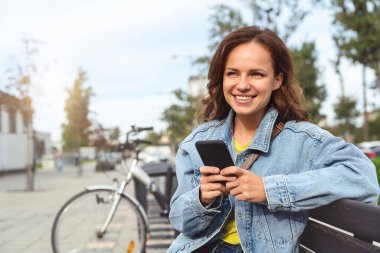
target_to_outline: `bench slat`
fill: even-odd
[[[318,208],[310,211],[310,217],[337,227],[350,232],[354,234],[354,236],[362,240],[372,243],[372,241],[380,242],[380,208],[374,205],[367,204],[351,200],[345,199],[334,202],[329,205]]]
[[[380,248],[373,245],[360,240],[333,229],[327,227],[313,221],[309,220],[308,224],[302,236],[301,244],[310,249],[318,253],[331,252],[359,253],[367,253],[380,252]]]

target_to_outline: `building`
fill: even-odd
[[[28,165],[31,165],[33,161],[33,155],[34,151],[33,149],[32,130],[31,123],[28,124],[23,116],[26,111],[22,104],[20,99],[0,91],[0,174],[11,171],[23,171],[27,169]]]

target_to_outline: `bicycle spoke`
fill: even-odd
[[[142,217],[135,205],[125,197],[121,197],[119,205],[113,217],[104,234],[100,238],[97,234],[103,226],[112,204],[113,193],[109,190],[98,191],[94,190],[83,193],[70,201],[60,214],[55,223],[53,234],[54,242],[58,253],[69,252],[124,252],[142,252],[145,242],[146,226]]]

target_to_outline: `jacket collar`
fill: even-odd
[[[275,123],[278,116],[278,112],[276,108],[272,105],[270,105],[262,120],[261,121],[255,136],[248,148],[249,149],[258,150],[267,153],[269,149],[272,132]],[[235,113],[231,109],[223,125],[223,131],[224,135],[223,138],[227,143],[231,143],[232,138],[233,134],[233,124]]]

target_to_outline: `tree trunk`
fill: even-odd
[[[77,140],[76,155],[75,159],[76,161],[75,160],[76,165],[78,168],[78,177],[81,177],[83,174],[83,170],[81,162],[81,155],[80,148],[81,138],[78,134],[77,136]]]
[[[35,165],[34,158],[35,160],[34,153],[34,136],[31,122],[28,127],[27,134],[27,151],[28,149],[27,156],[27,164],[26,183],[26,190],[29,191],[33,191],[34,189],[34,179],[35,169]]]
[[[363,64],[362,78],[363,86],[363,133],[364,141],[368,141],[369,134],[368,125],[369,123],[367,109],[367,97],[366,78],[366,66],[367,65]]]

